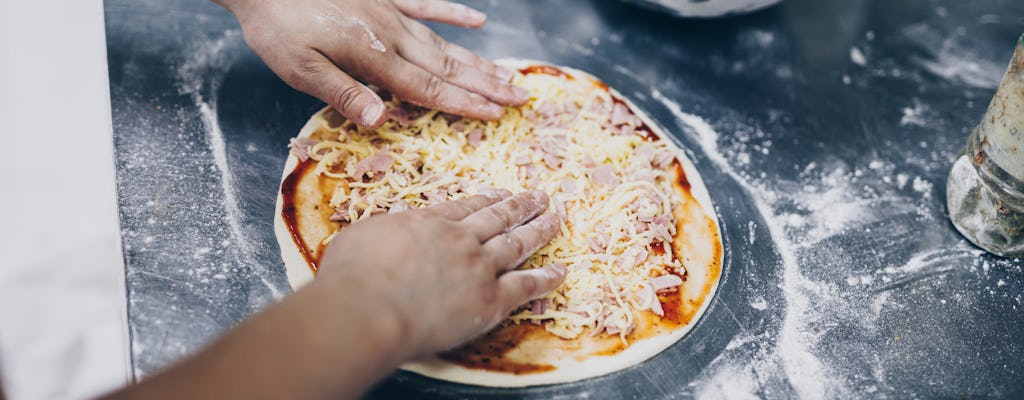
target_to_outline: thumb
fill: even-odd
[[[375,92],[342,71],[333,63],[325,57],[318,53],[315,59],[305,61],[292,76],[298,81],[293,84],[298,89],[322,100],[348,119],[364,127],[375,129],[384,123],[385,107],[383,100]]]

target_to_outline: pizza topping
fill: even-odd
[[[615,175],[614,167],[610,165],[603,165],[592,169],[590,173],[591,180],[594,184],[609,186],[615,185],[618,183],[618,179]]]
[[[612,109],[612,113],[610,119],[611,125],[616,126],[620,126],[629,123],[633,122],[635,117],[633,115],[625,105],[621,103],[615,103]]]
[[[683,200],[673,188],[671,163],[673,151],[666,142],[635,134],[621,135],[625,127],[638,132],[643,123],[607,91],[581,80],[569,85],[565,75],[517,75],[515,84],[530,90],[532,101],[523,106],[509,109],[498,123],[449,118],[444,114],[411,106],[392,96],[389,100],[389,122],[376,131],[369,131],[347,122],[319,137],[323,140],[308,149],[308,156],[318,162],[317,172],[341,180],[329,201],[336,211],[331,220],[348,223],[385,212],[394,213],[502,189],[518,192],[537,188],[552,194],[550,208],[562,221],[561,233],[519,267],[534,268],[559,262],[567,268],[566,281],[555,291],[514,311],[508,320],[541,324],[547,332],[562,338],[574,338],[583,334],[617,335],[624,340],[635,327],[636,312],[665,313],[657,299],[656,291],[678,286],[676,274],[686,270],[674,255],[671,245],[676,224],[672,211]]]
[[[309,154],[312,147],[318,143],[315,139],[305,137],[299,138],[292,138],[288,146],[290,153],[298,158],[302,162],[308,161],[310,158]]]
[[[387,213],[392,214],[409,210],[411,208],[408,202],[403,199],[396,201],[389,209]]]
[[[360,178],[368,172],[387,172],[391,167],[395,160],[385,152],[379,152],[371,156],[358,162],[355,166],[352,177]]]
[[[483,137],[483,129],[477,128],[471,131],[467,136],[467,141],[470,145],[474,147],[478,147],[482,141]]]

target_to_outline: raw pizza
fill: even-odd
[[[322,251],[335,233],[354,222],[382,213],[394,213],[500,189],[518,192],[537,188],[550,194],[550,209],[562,219],[561,233],[519,267],[527,269],[558,262],[567,266],[567,279],[558,289],[517,309],[501,325],[468,344],[427,361],[406,364],[402,368],[439,379],[477,385],[510,387],[568,382],[602,375],[643,362],[681,339],[696,322],[714,294],[721,273],[722,247],[715,213],[699,175],[677,145],[631,103],[592,76],[579,71],[529,61],[504,60],[499,63],[518,71],[513,83],[531,92],[531,100],[521,107],[509,108],[500,121],[482,122],[420,108],[382,92],[389,105],[388,122],[377,131],[364,130],[328,108],[315,114],[292,143],[278,199],[275,227],[291,285],[296,289],[314,278]]]

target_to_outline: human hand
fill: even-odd
[[[515,308],[556,288],[563,280],[566,272],[563,266],[552,265],[530,270],[513,270],[557,234],[561,222],[551,213],[542,214],[549,203],[548,195],[535,191],[514,195],[503,191],[492,196],[478,195],[456,201],[369,219],[352,225],[341,231],[325,251],[316,284],[330,285],[365,297],[347,299],[364,303],[383,318],[396,317],[399,351],[408,359],[430,355],[452,348],[477,336],[501,321]]]
[[[293,87],[323,100],[347,118],[363,126],[377,128],[385,121],[384,104],[381,98],[356,79],[377,85],[415,104],[477,119],[491,120],[500,118],[504,111],[503,106],[524,104],[529,98],[527,91],[509,84],[512,72],[483,59],[466,49],[446,41],[417,20],[428,20],[469,28],[481,27],[487,18],[484,14],[459,4],[438,0],[214,0],[235,14],[241,24],[246,41],[276,74]]]

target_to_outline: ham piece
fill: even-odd
[[[671,218],[667,215],[660,215],[652,221],[649,225],[655,239],[667,243],[673,242],[672,233],[676,228],[671,224]]]
[[[420,117],[426,114],[430,110],[407,103],[403,103],[399,106],[388,109],[387,113],[388,119],[397,123],[402,126],[406,126]]]
[[[626,106],[620,103],[615,103],[612,109],[612,113],[610,119],[610,121],[613,126],[617,126],[624,125],[628,123],[634,122],[635,118],[633,114],[629,110]]]
[[[292,138],[288,146],[290,153],[298,158],[302,162],[308,161],[310,158],[309,152],[312,146],[316,145],[319,142],[309,137],[302,137],[300,138]]]
[[[391,156],[384,152],[378,152],[358,162],[355,166],[352,176],[355,178],[360,178],[368,172],[385,172],[389,170],[395,161]]]
[[[483,130],[480,128],[476,128],[469,132],[467,136],[467,140],[470,145],[474,147],[478,147],[482,141],[483,137]]]
[[[670,274],[666,274],[648,280],[648,285],[656,292],[677,287],[683,284],[683,280],[678,275]]]
[[[392,214],[402,212],[411,209],[410,204],[403,199],[395,202],[388,210],[388,214]]]
[[[329,218],[330,221],[335,222],[350,222],[349,214],[348,214],[347,210],[345,211],[336,210]]]
[[[599,185],[612,186],[618,184],[619,180],[615,175],[615,171],[613,165],[602,165],[590,170],[590,178],[592,182]]]

